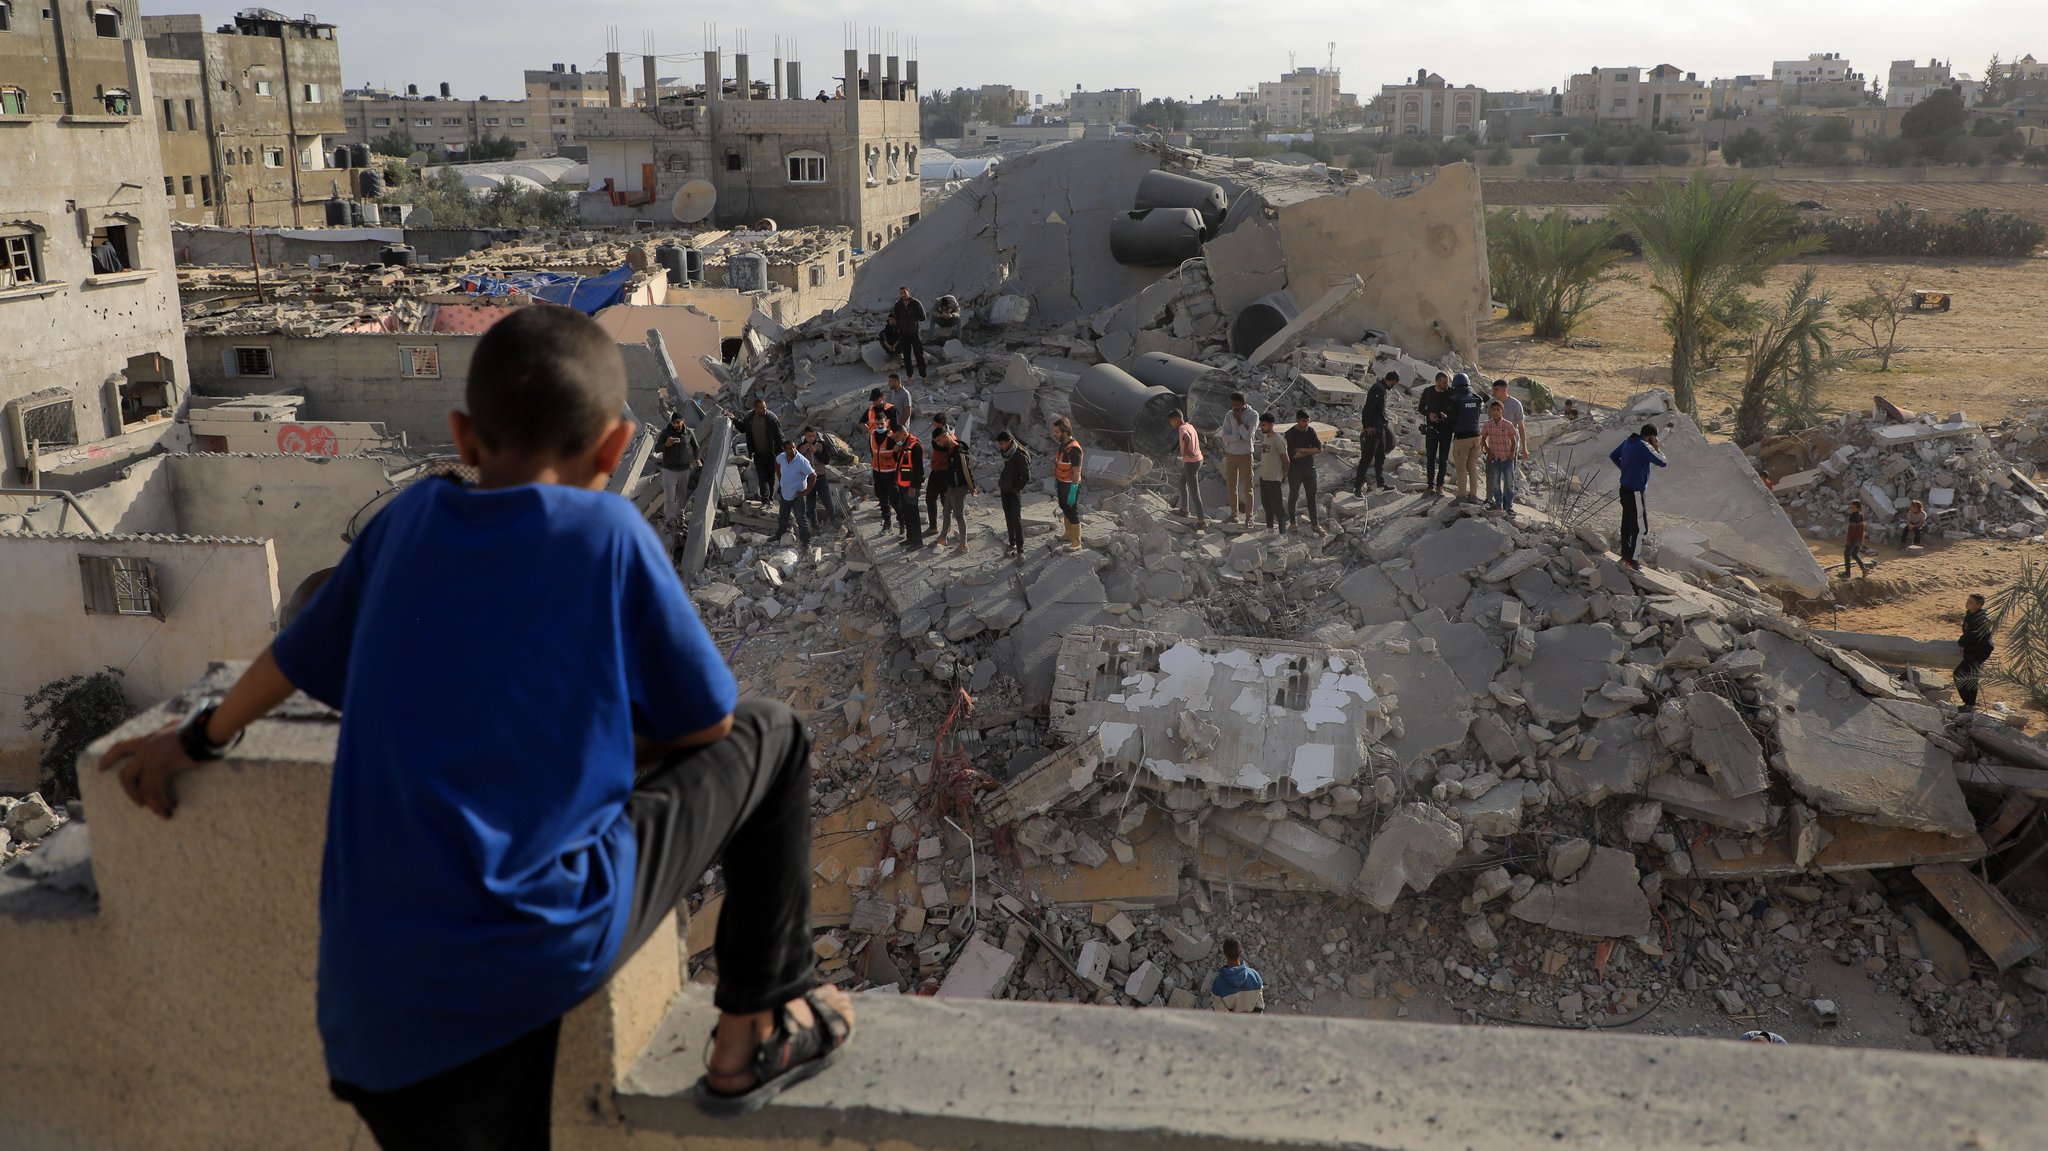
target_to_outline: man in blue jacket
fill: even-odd
[[[1212,1008],[1234,1013],[1262,1013],[1265,1008],[1262,977],[1244,961],[1240,942],[1233,937],[1221,941],[1225,965],[1220,969],[1212,983]]]
[[[1665,467],[1668,463],[1661,453],[1656,425],[1646,423],[1639,432],[1633,433],[1610,454],[1610,459],[1620,471],[1620,499],[1622,515],[1619,551],[1622,564],[1631,569],[1640,570],[1637,553],[1641,537],[1647,522],[1646,490],[1651,467]]]
[[[1456,475],[1460,503],[1479,503],[1483,472],[1481,456],[1481,429],[1488,411],[1487,399],[1472,389],[1468,374],[1460,372],[1453,377],[1449,403],[1451,414],[1452,448],[1451,453]]]

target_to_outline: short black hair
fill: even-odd
[[[1269,411],[1260,415],[1259,423],[1271,425],[1275,423],[1275,416]]]
[[[519,309],[491,326],[476,346],[466,381],[465,406],[471,423],[483,445],[495,451],[565,458],[592,448],[627,408],[626,370],[616,341],[588,315],[559,305],[535,304]]]
[[[882,387],[875,387],[871,389],[870,396],[870,401],[882,399],[884,394]]]
[[[1176,408],[1169,411],[1168,415],[1170,419],[1185,421],[1187,417],[1183,409]]]
[[[670,422],[681,422],[685,421],[685,415],[679,410],[670,413]]]
[[[1646,423],[1640,430],[1640,435],[1644,438],[1654,438],[1658,433],[1658,427],[1653,423]]]
[[[1013,441],[1013,437],[1010,431],[1004,429],[995,437],[998,442],[1008,442]]]
[[[944,412],[934,414],[932,421],[933,426],[938,427],[942,427],[947,426],[948,420]]]
[[[1504,378],[1499,378],[1492,381],[1492,387],[1496,387],[1505,388],[1510,386],[1508,380]]]
[[[1382,377],[1386,380],[1397,380],[1402,378],[1399,372],[1390,370]]]
[[[1242,950],[1240,942],[1236,937],[1226,937],[1221,944],[1223,955],[1226,961],[1234,965],[1242,960]]]
[[[1307,409],[1297,409],[1294,417],[1298,420],[1306,420],[1310,418],[1310,414]]]
[[[1245,402],[1246,398],[1243,392],[1232,392],[1229,398],[1231,402]]]
[[[764,407],[768,404],[765,396],[756,395],[751,402],[755,405]]]
[[[890,372],[887,378],[891,381],[900,382],[900,375],[896,372]]]
[[[1966,596],[1966,604],[1972,604],[1983,605],[1986,601],[1986,597],[1979,593],[1971,593]]]

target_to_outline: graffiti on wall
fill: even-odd
[[[288,454],[316,456],[338,456],[340,452],[340,443],[332,429],[323,425],[304,425],[293,423],[280,427],[277,437],[278,451]]]

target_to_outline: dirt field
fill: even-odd
[[[2011,211],[2048,225],[2048,183],[1981,183],[1854,181],[1837,182],[1764,180],[1764,186],[1790,202],[1813,200],[1826,205],[1826,215],[1847,216],[1870,214],[1903,201],[1911,207],[1949,216],[1978,206],[1997,211]],[[1630,191],[1644,186],[1645,180],[1549,180],[1505,178],[1483,180],[1484,197],[1489,207],[1564,207],[1592,212],[1619,202]]]

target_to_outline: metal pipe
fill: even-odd
[[[55,498],[64,502],[69,509],[77,512],[92,534],[105,534],[92,519],[89,514],[71,492],[53,489],[0,487],[0,496],[24,496],[40,498]],[[63,523],[60,519],[60,530]]]

